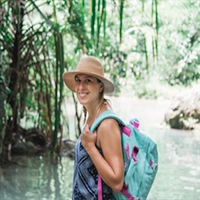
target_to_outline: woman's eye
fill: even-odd
[[[90,79],[86,79],[85,82],[86,83],[90,83],[92,81]]]
[[[80,79],[79,78],[75,78],[75,82],[79,83],[80,81]]]

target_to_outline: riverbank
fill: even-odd
[[[196,83],[189,87],[177,86],[173,86],[165,85],[153,82],[148,85],[149,86],[144,86],[146,93],[143,93],[144,97],[139,99],[136,94],[140,92],[135,90],[130,93],[131,89],[130,86],[117,97],[111,97],[116,112],[123,116],[123,108],[129,110],[128,115],[123,117],[128,118],[133,117],[132,115],[137,116],[146,124],[148,124],[148,122],[150,126],[160,125],[182,130],[200,130],[200,82]],[[139,86],[138,90],[142,90]],[[132,113],[131,116],[129,116],[129,113]]]

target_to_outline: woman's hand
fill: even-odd
[[[82,133],[81,138],[81,142],[87,152],[91,149],[95,147],[97,138],[96,130],[93,134],[89,129],[89,127],[87,123]]]

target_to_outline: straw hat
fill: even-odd
[[[104,77],[104,71],[102,63],[96,58],[92,56],[83,56],[80,60],[77,67],[75,71],[73,71],[67,72],[63,74],[63,79],[68,88],[74,92],[75,92],[75,87],[76,85],[75,80],[75,76],[78,74],[85,74],[93,76],[100,80],[104,85],[104,93],[111,93],[114,91],[114,87],[113,83]]]

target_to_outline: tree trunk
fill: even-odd
[[[17,96],[20,90],[21,76],[22,71],[20,63],[21,61],[20,52],[20,48],[22,36],[23,21],[24,13],[24,6],[19,4],[17,7],[13,7],[13,13],[16,13],[19,8],[18,15],[18,17],[16,21],[17,22],[14,22],[15,31],[14,38],[14,42],[12,54],[12,62],[10,65],[10,81],[9,86],[8,86],[11,92],[8,96],[7,102],[9,103],[12,109],[12,113],[13,117],[11,127],[12,131],[13,129],[14,131],[17,126],[18,122],[18,113],[19,115],[18,108],[18,101]],[[21,4],[25,4],[24,0],[23,2],[22,0]]]
[[[6,120],[5,105],[4,106],[6,98],[5,91],[4,83],[1,77],[2,77],[1,72],[2,71],[0,68],[0,120],[1,118],[0,123],[0,159],[1,157],[3,146],[3,142],[5,135]],[[1,66],[0,66],[1,68],[3,67]]]

